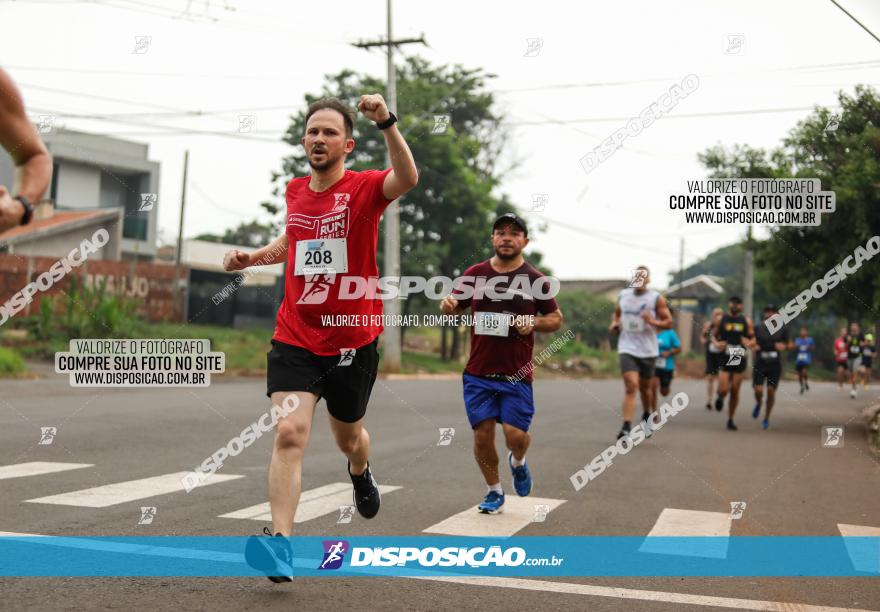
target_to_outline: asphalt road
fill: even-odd
[[[832,385],[817,383],[802,397],[794,383],[783,383],[770,431],[751,419],[750,387],[740,408],[738,432],[725,431],[723,415],[705,409],[705,387],[701,381],[675,380],[672,389],[688,393],[690,404],[655,435],[577,492],[568,477],[613,442],[619,425],[620,381],[546,380],[535,383],[536,412],[529,461],[535,481],[533,496],[566,500],[542,522],[529,523],[516,535],[648,535],[665,508],[729,514],[731,501],[747,502],[742,518],[731,522],[731,535],[840,535],[838,524],[880,527],[880,463],[870,455],[858,409],[878,399],[877,387],[852,400]],[[268,409],[262,379],[222,379],[203,389],[71,389],[65,377],[51,374],[38,381],[0,381],[0,467],[29,462],[84,463],[94,467],[0,480],[0,531],[55,535],[217,535],[258,533],[266,522],[219,517],[266,501],[266,471],[272,441],[266,436],[225,464],[219,473],[245,476],[234,480],[98,508],[26,502],[36,498],[191,469]],[[465,584],[398,578],[346,578],[300,579],[284,586],[249,578],[6,579],[0,579],[3,609],[299,609],[483,609],[696,610],[742,608],[739,599],[752,600],[752,609],[809,610],[811,606],[880,609],[880,580],[872,578],[549,578],[543,581]],[[381,514],[371,522],[356,516],[350,524],[338,524],[335,512],[296,525],[298,535],[413,535],[478,503],[485,491],[471,453],[471,436],[462,405],[460,380],[379,381],[375,387],[366,422],[373,441],[372,465],[379,483],[403,487],[384,496]],[[319,406],[304,467],[304,490],[347,480],[345,459],[333,446],[322,402]],[[821,427],[844,424],[844,448],[824,448],[821,443]],[[438,429],[452,427],[457,432],[449,446],[438,446]],[[39,444],[42,426],[58,428],[51,444]],[[152,524],[139,524],[142,506],[156,507]],[[505,488],[512,494],[509,471],[501,470]]]

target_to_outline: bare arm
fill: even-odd
[[[413,156],[403,136],[396,124],[383,130],[386,146],[388,150],[392,169],[386,176],[383,185],[383,195],[390,200],[396,199],[415,187],[418,182],[418,173]],[[358,108],[370,120],[380,123],[388,119],[390,114],[385,101],[380,94],[362,95]]]
[[[655,306],[655,311],[657,315],[656,319],[646,316],[645,319],[647,323],[658,329],[671,329],[673,326],[673,320],[670,312],[665,300],[662,296],[659,296]]]
[[[395,125],[383,131],[392,167],[392,171],[386,175],[383,185],[383,195],[390,200],[396,199],[415,187],[418,182],[418,173],[413,156],[403,136]]]
[[[562,326],[563,320],[563,315],[560,309],[558,309],[545,315],[540,315],[535,318],[534,330],[543,333],[557,331]]]
[[[747,332],[745,340],[747,341],[743,342],[744,346],[754,348],[758,348],[758,345],[754,330],[754,326],[752,321],[750,317],[746,317],[746,328]]]
[[[226,253],[223,262],[224,269],[228,271],[240,270],[250,266],[278,264],[286,261],[288,252],[288,239],[286,233],[281,235],[272,242],[248,254],[236,249],[234,249]]]
[[[13,195],[21,195],[34,203],[39,202],[45,192],[50,180],[52,163],[49,153],[33,125],[27,117],[22,97],[8,73],[0,68],[0,144],[11,156],[17,167],[17,189],[14,194],[9,192],[10,186],[0,185],[0,232],[19,225],[24,214],[24,208],[21,203],[13,199]]]
[[[615,334],[619,333],[621,316],[621,310],[619,304],[615,308],[612,317],[611,323],[609,326],[609,333]]]

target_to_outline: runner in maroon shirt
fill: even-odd
[[[278,421],[269,474],[269,498],[273,527],[269,537],[252,537],[247,544],[246,559],[275,582],[290,581],[292,553],[289,541],[301,489],[302,461],[317,401],[323,397],[327,403],[331,429],[338,447],[348,458],[355,505],[362,516],[372,519],[380,508],[379,490],[369,467],[370,438],[362,423],[378,366],[377,340],[383,326],[372,323],[383,313],[380,299],[339,299],[339,287],[344,278],[377,278],[376,253],[379,219],[390,202],[414,188],[419,179],[413,157],[381,94],[363,95],[357,108],[383,132],[393,168],[355,172],[344,168],[346,158],[354,149],[353,131],[355,112],[334,98],[319,100],[309,105],[302,142],[312,171],[310,176],[291,179],[286,191],[287,217],[286,232],[270,244],[249,254],[234,249],[224,257],[224,268],[230,271],[287,261],[284,296],[268,356],[267,393],[274,406],[295,406],[295,410]],[[366,326],[324,327],[320,314],[355,315],[370,323]]]
[[[539,271],[524,261],[522,251],[528,243],[526,223],[510,212],[497,219],[493,227],[492,241],[495,256],[466,270],[464,276],[470,290],[460,286],[440,304],[444,314],[457,314],[469,309],[475,319],[471,332],[471,353],[463,375],[464,398],[467,415],[474,432],[474,453],[488,487],[487,495],[477,509],[482,513],[495,514],[503,511],[504,495],[498,472],[499,460],[495,445],[496,422],[502,423],[515,490],[519,496],[526,496],[531,492],[532,480],[525,456],[531,441],[528,431],[534,412],[532,381],[534,331],[553,332],[562,326],[562,314],[553,296],[558,289]]]

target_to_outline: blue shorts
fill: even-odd
[[[494,418],[497,422],[506,423],[524,431],[528,431],[534,412],[532,387],[530,382],[522,381],[512,383],[504,379],[496,379],[480,377],[464,373],[463,380],[464,401],[467,415],[472,428],[486,419]]]

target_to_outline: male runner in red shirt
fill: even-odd
[[[528,242],[526,222],[510,212],[498,218],[493,227],[492,241],[495,257],[466,269],[464,279],[475,278],[470,297],[459,287],[440,303],[444,314],[457,314],[469,309],[475,318],[471,333],[471,353],[463,375],[464,398],[467,415],[474,432],[474,454],[488,486],[487,495],[477,508],[480,513],[495,514],[503,511],[504,495],[498,472],[499,460],[495,445],[496,422],[502,423],[515,490],[519,496],[526,496],[531,492],[532,480],[525,455],[531,441],[528,431],[534,412],[532,381],[534,331],[553,332],[561,327],[563,318],[550,280],[524,260],[522,251]]]
[[[348,459],[355,505],[362,516],[372,519],[380,508],[379,490],[369,467],[370,438],[362,423],[378,367],[377,341],[383,328],[380,322],[383,307],[379,299],[340,299],[340,283],[345,277],[378,278],[376,255],[379,220],[387,205],[416,186],[419,179],[414,159],[381,94],[363,95],[357,108],[383,132],[392,168],[359,172],[344,169],[345,158],[354,150],[353,129],[356,113],[334,97],[317,101],[308,106],[305,135],[301,139],[312,170],[311,175],[292,179],[286,189],[287,215],[286,232],[270,244],[249,254],[234,249],[224,257],[224,268],[230,271],[287,261],[284,296],[268,356],[267,393],[273,405],[284,406],[288,395],[296,395],[295,410],[278,421],[272,458],[269,467],[269,497],[273,526],[267,537],[251,537],[246,553],[249,564],[264,571],[273,582],[291,581],[292,550],[286,537],[290,535],[301,490],[301,469],[316,404],[321,397],[326,399],[331,429],[338,446]],[[323,326],[321,315],[356,317],[368,324],[352,326]]]

